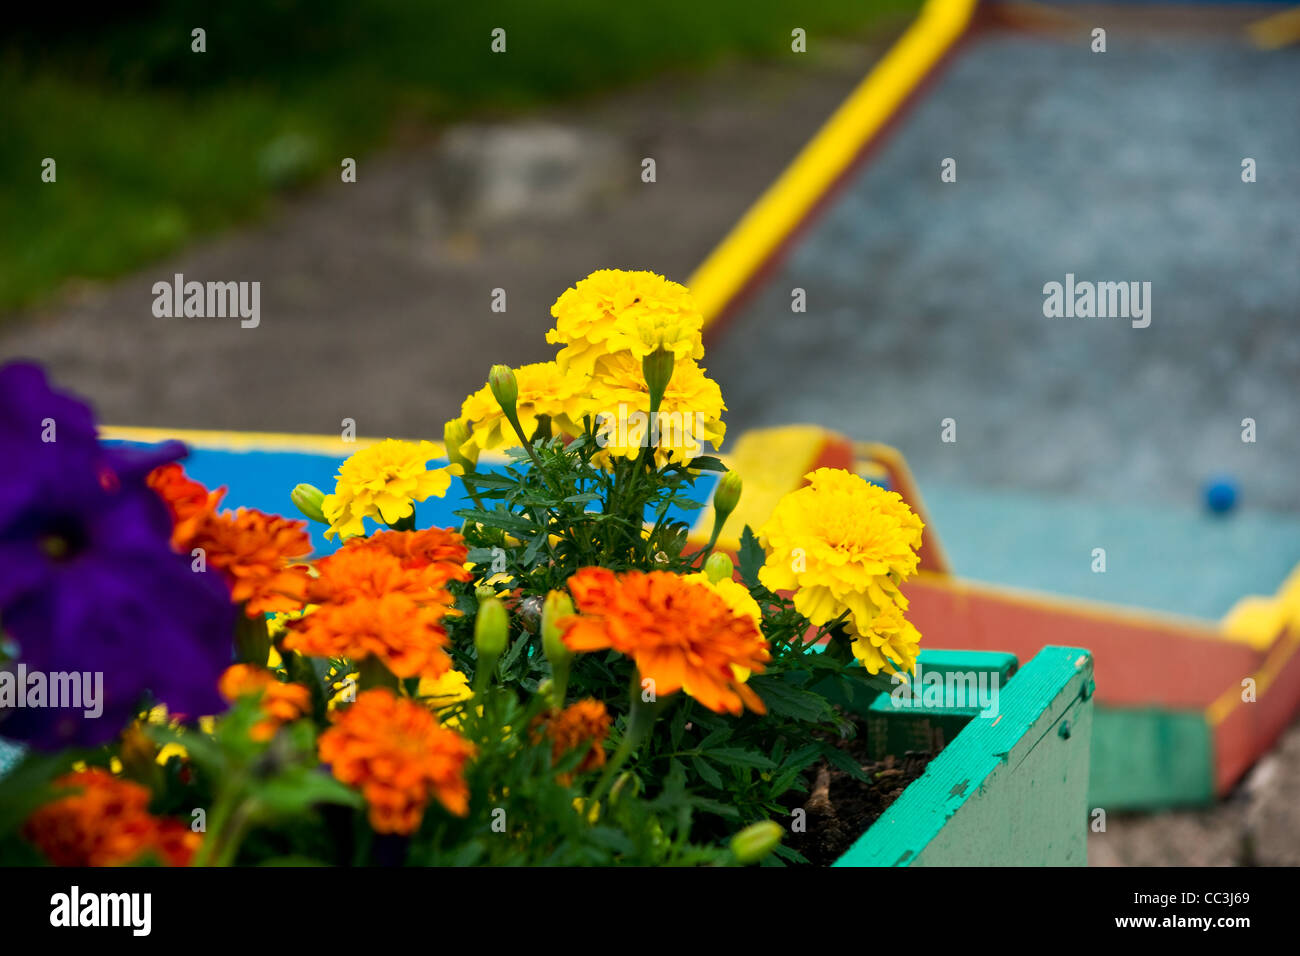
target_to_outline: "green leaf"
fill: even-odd
[[[512,668],[528,644],[530,634],[524,633],[517,639],[509,649],[503,658],[500,664],[500,672],[503,674],[509,674]]]
[[[774,849],[774,855],[788,861],[800,864],[808,864],[810,861],[798,851],[786,846],[783,844],[779,844]]]
[[[856,779],[865,782],[869,782],[871,778],[849,754],[831,745],[822,745],[822,754],[828,761],[839,769],[848,773]]]
[[[702,779],[711,786],[718,789],[723,789],[724,785],[721,775],[706,761],[698,756],[692,757],[692,763],[696,771]]]
[[[693,806],[698,810],[729,819],[739,818],[740,814],[735,807],[705,798],[694,797],[692,801]]]
[[[725,472],[729,470],[721,460],[713,456],[701,456],[690,461],[689,467],[696,470],[714,472]]]
[[[788,756],[782,765],[780,773],[774,777],[771,783],[771,791],[775,794],[783,794],[793,786],[797,778],[812,764],[820,757],[821,748],[815,744],[803,747]]]
[[[761,770],[768,770],[776,768],[776,764],[767,757],[755,751],[738,748],[714,748],[709,753],[709,757],[716,761],[733,766],[748,767]]]
[[[794,767],[801,770],[811,764],[819,755],[821,748],[816,744],[809,744],[793,752],[786,757],[782,765],[783,769]]]
[[[531,566],[542,549],[547,543],[549,535],[548,531],[541,531],[529,543],[522,557],[522,561],[525,566]]]
[[[296,766],[263,783],[252,788],[251,796],[258,802],[257,818],[265,820],[294,816],[320,803],[339,804],[356,808],[363,805],[361,796],[332,777],[315,769]]]
[[[679,706],[674,714],[670,723],[670,740],[674,749],[680,747],[682,738],[687,720],[687,714],[688,708],[685,706]]]
[[[765,562],[765,554],[751,528],[747,524],[742,532],[738,556],[739,562],[739,570],[743,581],[749,588],[759,587],[758,572]]]
[[[807,722],[816,722],[827,719],[831,716],[832,709],[830,704],[822,695],[798,687],[783,679],[758,676],[751,680],[750,685],[763,700],[771,713]]]
[[[504,510],[496,511],[489,511],[474,509],[462,509],[452,512],[456,516],[471,521],[508,531],[521,531],[527,534],[534,533],[537,529],[536,523],[525,517]]]
[[[492,489],[501,489],[514,488],[519,484],[519,480],[506,475],[495,473],[477,473],[468,477],[477,490]]]
[[[706,736],[696,748],[701,751],[706,751],[715,746],[722,744],[732,736],[732,729],[726,726],[722,726],[715,729]]]

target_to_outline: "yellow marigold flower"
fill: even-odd
[[[580,430],[577,424],[588,410],[588,390],[585,376],[563,373],[554,361],[521,366],[515,370],[518,394],[515,408],[521,427],[530,438],[536,430],[540,416],[550,416],[556,432],[577,435]],[[492,392],[490,385],[486,385],[467,397],[462,405],[460,420],[469,431],[468,439],[456,449],[459,455],[476,462],[480,453],[498,448],[518,446],[521,442]]]
[[[665,391],[658,414],[652,422],[649,416],[649,394],[639,361],[627,353],[601,358],[591,381],[591,406],[598,420],[597,439],[608,453],[634,459],[653,439],[657,466],[664,467],[670,460],[680,463],[706,454],[705,442],[720,447],[727,428],[720,418],[726,407],[719,387],[694,361],[678,361]]]
[[[459,703],[471,699],[473,695],[467,675],[452,668],[437,678],[424,677],[420,679],[416,695],[424,703],[436,712],[440,712]],[[447,726],[456,727],[459,723],[459,717],[454,714],[442,720]]]
[[[733,579],[724,578],[715,582],[711,580],[705,572],[697,572],[683,576],[686,580],[693,581],[707,586],[725,602],[735,613],[752,619],[756,625],[761,625],[762,619],[761,609],[746,587]]]
[[[340,467],[335,492],[324,499],[322,509],[330,527],[325,537],[341,534],[344,538],[365,534],[363,518],[368,518],[390,525],[413,514],[415,504],[432,496],[443,497],[450,487],[452,470],[448,467],[430,470],[426,464],[436,456],[436,447],[426,440],[417,443],[389,439],[354,453]]]
[[[759,532],[768,557],[759,573],[760,581],[771,590],[793,590],[795,607],[817,627],[826,624],[848,611],[850,629],[860,640],[865,638],[863,662],[893,671],[882,659],[887,656],[897,666],[910,670],[915,660],[916,629],[898,623],[907,605],[898,585],[916,571],[923,524],[898,494],[869,483],[859,476],[840,469],[821,468],[805,476],[809,484],[784,496]],[[883,614],[879,633],[872,629]],[[879,652],[866,652],[867,643]]]
[[[361,672],[342,673],[332,667],[329,676],[332,695],[327,703],[327,710],[333,712],[338,706],[354,702]]]
[[[181,727],[181,721],[172,718],[165,705],[156,705],[140,718],[141,725],[168,726],[176,729]],[[155,761],[161,766],[166,764],[173,756],[188,760],[188,750],[179,743],[169,742],[161,745]],[[214,716],[206,715],[198,717],[197,724],[200,731],[210,736],[215,733],[216,721]],[[77,765],[73,764],[73,769],[77,769]]]
[[[859,631],[852,644],[852,652],[872,675],[879,673],[882,669],[891,674],[901,671],[907,673],[914,672],[921,636],[917,628],[905,618],[903,604],[891,603],[885,607],[866,629]]]
[[[637,362],[660,347],[672,354],[676,361],[697,360],[703,357],[702,331],[703,319],[687,288],[652,272],[609,269],[594,272],[561,295],[550,311],[557,325],[547,333],[547,342],[564,346],[556,357],[560,369],[589,375],[600,356],[626,352]]]
[[[292,621],[300,619],[318,607],[315,603],[308,603],[298,610],[286,612],[277,612],[267,616],[267,629],[271,642],[266,663],[267,668],[274,671],[280,669],[283,665],[283,658],[275,645],[288,633],[288,625]],[[314,568],[310,571],[314,575]]]

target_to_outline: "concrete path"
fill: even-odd
[[[37,313],[0,317],[0,359],[23,355],[45,361],[57,381],[91,398],[111,424],[335,433],[342,418],[355,418],[358,435],[441,437],[442,422],[458,413],[464,396],[482,385],[491,363],[536,361],[554,354],[544,340],[550,305],[567,286],[599,267],[649,268],[683,281],[878,56],[885,37],[874,44],[822,45],[820,52],[763,65],[726,65],[703,76],[671,78],[538,115],[489,123],[486,132],[534,145],[530,182],[499,169],[506,183],[467,183],[462,175],[477,148],[484,167],[505,160],[475,129],[418,135],[384,156],[360,160],[357,183],[328,182],[284,203],[266,223],[211,241],[112,284],[78,287]],[[155,319],[151,285],[176,273],[195,280],[261,281],[261,323],[243,330],[235,319]],[[641,160],[655,158],[657,182],[641,182]],[[506,312],[491,311],[494,288],[506,290]],[[524,185],[523,194],[498,202],[500,187]],[[596,183],[585,182],[597,155]]]

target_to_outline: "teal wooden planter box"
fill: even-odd
[[[975,706],[926,706],[897,707],[889,695],[881,694],[864,713],[874,748],[895,753],[944,747],[924,771],[834,865],[839,866],[1029,866],[1086,865],[1087,796],[1093,711],[1093,661],[1088,650],[1048,645],[1017,671],[1014,656],[995,652],[923,651],[920,657],[921,675],[937,674],[954,687],[984,675],[990,687],[997,678],[996,712],[982,717]]]

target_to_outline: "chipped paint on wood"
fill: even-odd
[[[1046,646],[1000,689],[997,718],[973,718],[874,825],[836,862],[836,866],[910,865],[1082,865],[1086,864],[1087,794],[1093,707],[1091,654],[1078,648]],[[1072,729],[1068,736],[1059,731],[1067,721]]]

